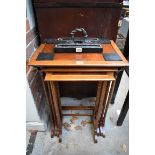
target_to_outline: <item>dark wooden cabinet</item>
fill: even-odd
[[[119,17],[121,12],[122,4],[117,1],[119,0],[81,0],[77,1],[73,0],[39,0],[34,0],[33,4],[35,9],[37,23],[41,42],[42,42],[47,38],[55,38],[68,36],[69,34],[73,29],[83,27],[87,31],[89,36],[93,37],[100,36],[105,36],[109,38],[110,39],[115,40],[117,35]]]

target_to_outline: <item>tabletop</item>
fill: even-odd
[[[69,66],[69,67],[73,66],[71,67],[124,67],[128,66],[128,62],[122,53],[114,42],[114,41],[110,40],[111,44],[102,44],[103,50],[103,52],[101,53],[54,53],[54,59],[52,60],[46,60],[38,61],[36,60],[39,54],[40,53],[44,52],[45,53],[53,53],[54,51],[54,45],[52,44],[41,44],[37,50],[35,51],[30,60],[29,63],[30,66],[43,67],[65,67]],[[106,61],[103,56],[103,53],[116,53],[121,57],[122,61]]]

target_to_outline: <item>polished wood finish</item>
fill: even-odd
[[[128,66],[128,62],[112,40],[111,44],[107,44],[103,45],[103,53],[107,53],[116,52],[122,59],[122,61],[105,61],[101,53],[99,54],[86,54],[80,53],[82,54],[72,53],[73,54],[64,53],[62,54],[54,53],[54,59],[49,61],[35,61],[39,53],[44,52],[48,53],[53,51],[53,44],[43,44],[39,47],[31,58],[29,65],[36,67],[42,72],[44,85],[47,98],[51,111],[51,137],[58,137],[60,143],[62,140],[62,132],[63,116],[91,116],[93,120],[93,128],[94,126],[93,132],[94,142],[97,143],[97,136],[105,137],[105,131],[104,131],[106,115],[111,97],[114,89],[115,81],[116,80],[118,71],[123,69],[123,68]],[[61,106],[61,102],[60,97],[62,93],[60,87],[62,83],[66,84],[71,83],[84,85],[90,82],[94,82],[97,87],[93,90],[96,94],[96,99],[95,106]],[[63,113],[64,110],[88,110],[92,111],[92,114],[79,114]],[[75,94],[82,93],[73,88],[67,88],[72,90]],[[85,88],[87,92],[89,88]]]
[[[120,57],[121,57],[123,61],[117,62],[119,61],[105,61],[102,55],[103,54],[83,54],[85,53],[79,54],[75,53],[69,54],[61,54],[55,53],[54,60],[48,61],[36,61],[36,59],[39,53],[43,52],[48,53],[53,52],[53,45],[51,44],[42,44],[37,50],[32,57],[29,63],[29,65],[34,65],[32,66],[40,67],[42,71],[47,72],[68,72],[80,72],[78,73],[85,72],[98,72],[113,71],[117,71],[119,67],[120,69],[125,66],[128,66],[128,62],[117,47],[113,41],[111,41],[111,44],[107,44],[103,45],[103,53],[118,53]],[[84,87],[82,82],[77,84],[75,82],[69,83],[71,82],[62,82],[58,85],[60,85],[60,92],[61,96],[66,97],[74,97],[78,98],[87,97],[95,97],[97,88],[96,83],[92,82],[88,84],[83,84],[85,85]],[[74,92],[75,88],[78,93]]]
[[[94,116],[91,114],[61,114],[64,116]]]
[[[94,110],[94,106],[62,106],[62,110]]]
[[[55,68],[47,67],[45,69],[45,66],[42,70],[42,71],[50,73],[50,72],[54,73],[52,72],[57,73],[57,72],[60,73],[58,72],[65,73],[63,72],[68,73],[66,72],[73,73],[77,73],[75,72],[80,73],[78,72],[83,73],[87,73],[92,72],[90,73],[96,72],[94,73],[101,72],[99,73],[103,72],[112,71],[117,71],[117,69],[113,68],[105,68],[104,70],[101,68],[95,68],[97,67],[93,68],[95,67],[87,68],[82,67],[80,68],[81,67],[75,68],[76,67],[73,68],[69,67],[71,68],[66,67],[68,68],[61,68],[63,67],[57,68],[59,67]]]
[[[102,55],[102,54],[82,54],[84,53],[80,54],[75,53],[69,54],[68,53],[62,54],[58,53],[54,53],[54,60],[46,61],[36,61],[37,56],[42,52],[47,52],[43,49],[50,46],[51,48],[50,52],[53,53],[53,46],[48,44],[42,44],[33,55],[30,60],[29,65],[39,67],[112,67],[114,68],[128,66],[128,62],[116,45],[112,40],[110,45],[105,44],[104,46],[103,44],[103,53],[106,53],[111,52],[116,53],[121,57],[122,61],[105,61]]]
[[[107,75],[109,74],[105,75],[86,75],[88,74],[84,75],[78,75],[74,74],[76,75],[70,74],[63,74],[65,75],[57,74],[48,74],[47,72],[45,79],[45,81],[101,81],[105,80],[103,81],[115,80],[114,76],[112,75]]]

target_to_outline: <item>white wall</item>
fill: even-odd
[[[34,104],[34,100],[30,89],[29,86],[28,82],[26,80],[26,121],[29,122],[41,122],[41,121],[38,114],[35,103]]]

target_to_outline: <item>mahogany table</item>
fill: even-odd
[[[92,110],[93,112],[91,116],[93,120],[93,128],[94,126],[93,132],[94,142],[97,143],[97,136],[101,136],[105,137],[104,128],[105,124],[105,120],[108,107],[115,84],[115,80],[119,71],[124,69],[124,67],[128,66],[128,62],[116,45],[111,39],[111,44],[103,44],[103,52],[101,53],[54,53],[54,60],[46,60],[38,61],[36,60],[40,52],[41,53],[53,53],[54,44],[41,44],[39,48],[34,53],[30,60],[29,65],[36,67],[42,72],[42,77],[44,85],[44,89],[49,106],[51,111],[50,115],[52,127],[51,128],[51,137],[58,136],[61,143],[62,131],[63,117],[67,115],[70,116],[74,115],[83,116],[88,116],[88,114],[84,115],[85,114],[63,114],[62,110]],[[98,84],[96,95],[96,99],[95,106],[61,106],[60,96],[59,89],[59,81],[68,82],[75,82],[84,81],[82,82],[96,81]],[[122,61],[106,61],[103,56],[103,53],[116,53],[121,57]]]

